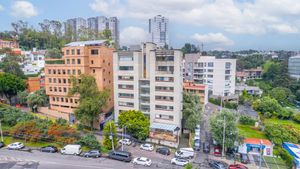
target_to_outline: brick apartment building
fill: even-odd
[[[72,122],[76,121],[75,120],[74,109],[78,106],[79,102],[79,95],[72,96],[68,96],[70,85],[71,79],[70,81],[71,76],[79,77],[82,74],[87,74],[92,75],[95,77],[98,88],[100,90],[108,89],[110,93],[106,106],[103,111],[107,113],[111,111],[114,103],[113,100],[113,54],[114,48],[109,48],[104,45],[104,41],[98,40],[97,41],[93,41],[73,42],[68,44],[62,49],[63,55],[62,59],[50,59],[46,60],[45,69],[45,83],[46,93],[49,97],[50,106],[48,110],[42,110],[42,113],[47,113],[55,117],[59,117],[64,118]],[[103,116],[99,116],[98,122],[101,122],[103,120]],[[99,123],[96,123],[96,128],[99,128]]]

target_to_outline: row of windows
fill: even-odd
[[[80,55],[81,51],[80,49],[76,49],[76,54],[79,55]],[[75,49],[71,49],[71,55],[75,55]],[[66,50],[66,55],[70,55],[70,50]]]
[[[123,93],[119,93],[118,96],[121,98],[134,98],[134,94]]]
[[[175,117],[170,115],[156,114],[155,117],[157,119],[168,120],[172,121],[174,118]]]
[[[159,105],[155,105],[155,109],[158,110],[171,111],[175,110],[174,109],[174,107],[172,106]]]
[[[61,74],[65,75],[66,74],[71,75],[71,73],[74,75],[76,75],[76,69],[71,69],[73,70],[69,69],[67,70],[65,69],[48,69],[48,74]],[[79,75],[82,73],[80,69],[78,69],[77,72],[78,76]]]
[[[62,78],[56,78],[58,79],[54,78],[53,79],[51,78],[47,79],[49,80],[49,83],[61,83],[66,84],[67,83],[71,83],[71,80],[69,79],[64,79],[66,78],[60,79]]]
[[[76,64],[76,60],[74,59],[66,59],[68,65],[69,64]],[[81,64],[81,59],[77,59],[77,64]]]
[[[157,91],[171,92],[173,92],[174,91],[174,87],[170,87],[160,86],[156,86],[155,89]]]
[[[172,77],[155,77],[156,82],[174,82],[174,78]]]
[[[58,97],[51,97],[52,101],[54,102],[58,102],[73,103],[73,101],[76,105],[77,104],[79,100],[77,99],[70,98]]]
[[[155,100],[160,101],[160,100],[165,101],[173,101],[174,99],[174,97],[168,96],[155,96]]]
[[[119,66],[119,70],[122,71],[132,71],[133,70],[133,66]]]
[[[49,91],[52,92],[52,91],[57,92],[63,92],[67,93],[69,89],[70,91],[70,89],[65,88],[67,87],[49,87]]]
[[[134,86],[133,88],[133,85],[125,85],[119,84],[118,87],[118,89],[122,89],[133,90]]]
[[[134,107],[134,103],[128,102],[123,102],[119,101],[118,104],[119,106],[128,107]]]
[[[132,76],[118,76],[118,80],[132,81],[134,80],[134,77]]]

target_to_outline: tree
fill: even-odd
[[[45,105],[47,102],[47,95],[45,94],[45,90],[43,89],[41,89],[34,92],[35,93],[30,93],[27,97],[27,102],[28,104],[31,108],[33,112],[37,112],[36,111],[39,105],[40,106]]]
[[[270,93],[270,96],[278,101],[282,106],[286,106],[290,104],[291,103],[293,103],[296,96],[292,94],[291,90],[287,88],[281,87],[275,87],[277,88],[273,88]]]
[[[45,57],[48,58],[62,58],[62,52],[58,49],[56,48],[52,48],[54,49],[48,49],[46,52]]]
[[[211,117],[210,122],[210,128],[212,135],[213,139],[219,144],[222,145],[223,141],[223,137],[224,123],[225,123],[225,147],[222,148],[233,148],[234,146],[234,142],[237,141],[238,136],[237,119],[237,114],[227,109],[223,109],[221,112]],[[225,121],[224,120],[225,117]]]
[[[3,97],[3,94],[9,101],[11,105],[12,103],[12,97],[17,95],[17,92],[22,91],[24,91],[26,87],[26,84],[23,79],[20,78],[14,75],[7,73],[0,73],[0,93]]]
[[[21,91],[17,92],[17,96],[19,100],[19,103],[23,105],[27,104],[27,98],[29,94],[27,90],[23,90],[25,91]]]
[[[100,91],[99,92],[96,82],[95,78],[93,76],[89,75],[82,74],[79,78],[79,79],[72,77],[71,79],[72,87],[69,94],[71,95],[80,94],[80,99],[79,106],[76,108],[75,113],[76,118],[82,123],[85,124],[89,124],[92,131],[92,128],[93,130],[95,120],[98,118],[100,113],[102,113],[102,110],[106,105],[107,100],[109,96],[108,90]],[[79,84],[79,80],[81,81]]]
[[[94,135],[90,133],[80,138],[80,140],[79,140],[75,143],[82,145],[80,146],[85,146],[89,148],[90,149],[95,149],[100,150],[101,147],[100,144],[95,136],[96,135]]]
[[[200,124],[201,116],[202,109],[201,108],[200,99],[198,95],[195,95],[188,93],[185,92],[183,95],[183,126],[193,132],[196,127],[196,125]]]
[[[2,64],[1,65],[2,70],[3,72],[12,74],[17,76],[21,78],[25,78],[24,73],[21,68],[17,61],[12,59],[8,59],[8,58],[12,58],[15,56],[6,56],[3,60]]]
[[[196,53],[200,52],[198,48],[193,44],[187,43],[185,43],[183,47],[182,46],[181,50],[183,53],[184,54],[192,53]]]
[[[278,102],[274,99],[267,96],[266,97],[262,97],[262,98],[255,101],[254,101],[252,106],[254,110],[255,110],[262,113],[264,115],[268,115],[268,114],[277,116],[278,113],[282,108]]]
[[[150,123],[149,119],[140,111],[130,110],[129,111],[125,111],[121,112],[118,118],[118,123],[120,128],[122,128],[126,127],[126,131],[133,136],[133,137],[138,139],[139,140],[144,140],[148,137],[149,133],[149,129]]]
[[[110,150],[113,148],[112,146],[112,142],[113,140],[113,144],[114,148],[116,148],[118,144],[117,141],[117,132],[116,127],[113,121],[108,121],[110,122],[106,122],[106,123],[103,130],[104,138],[103,144],[104,146],[105,147]]]

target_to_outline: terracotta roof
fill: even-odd
[[[196,84],[192,82],[184,82],[183,84],[183,88],[186,89],[201,90],[205,90],[206,86],[207,85],[200,84]]]
[[[253,144],[260,145],[262,143],[264,145],[268,145],[269,146],[273,144],[268,140],[266,139],[250,138],[246,138],[245,140],[244,138],[244,143],[249,144]]]

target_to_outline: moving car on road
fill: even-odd
[[[146,166],[151,166],[152,162],[149,158],[144,157],[140,157],[138,158],[134,158],[133,163],[134,164],[136,164]]]
[[[195,139],[194,142],[194,150],[199,151],[200,151],[201,147],[201,144],[200,139]]]
[[[97,158],[101,157],[101,154],[99,150],[90,150],[90,151],[83,153],[82,156],[85,157],[89,158],[90,157]]]
[[[188,160],[179,158],[174,158],[171,160],[171,164],[182,166],[184,166],[188,164],[190,162]]]
[[[169,148],[165,147],[159,147],[161,148],[157,148],[156,151],[158,153],[164,155],[170,155],[171,152],[170,152]]]
[[[126,151],[110,151],[109,154],[108,158],[109,156],[109,158],[121,161],[130,162],[132,159],[131,153]]]
[[[61,154],[75,155],[79,155],[80,154],[82,150],[81,149],[81,145],[74,145],[76,144],[72,145],[71,144],[67,145],[63,148],[61,150]]]
[[[125,139],[127,138],[119,140],[119,144],[120,144],[123,145],[121,144],[127,145],[131,145],[132,141],[131,143],[130,139]]]
[[[55,153],[59,150],[54,146],[49,145],[49,146],[42,147],[40,150],[42,152]]]
[[[154,149],[153,145],[149,144],[143,144],[140,146],[140,150],[141,149],[149,151],[153,151]]]
[[[227,169],[227,165],[228,166],[226,163],[218,161],[212,160],[210,161],[209,162],[209,166],[214,169]]]
[[[14,142],[16,143],[9,144],[8,147],[9,150],[19,150],[25,147],[23,143],[19,142]]]
[[[228,169],[249,169],[245,166],[240,164],[234,164],[236,165],[233,164],[231,165],[229,165]]]

